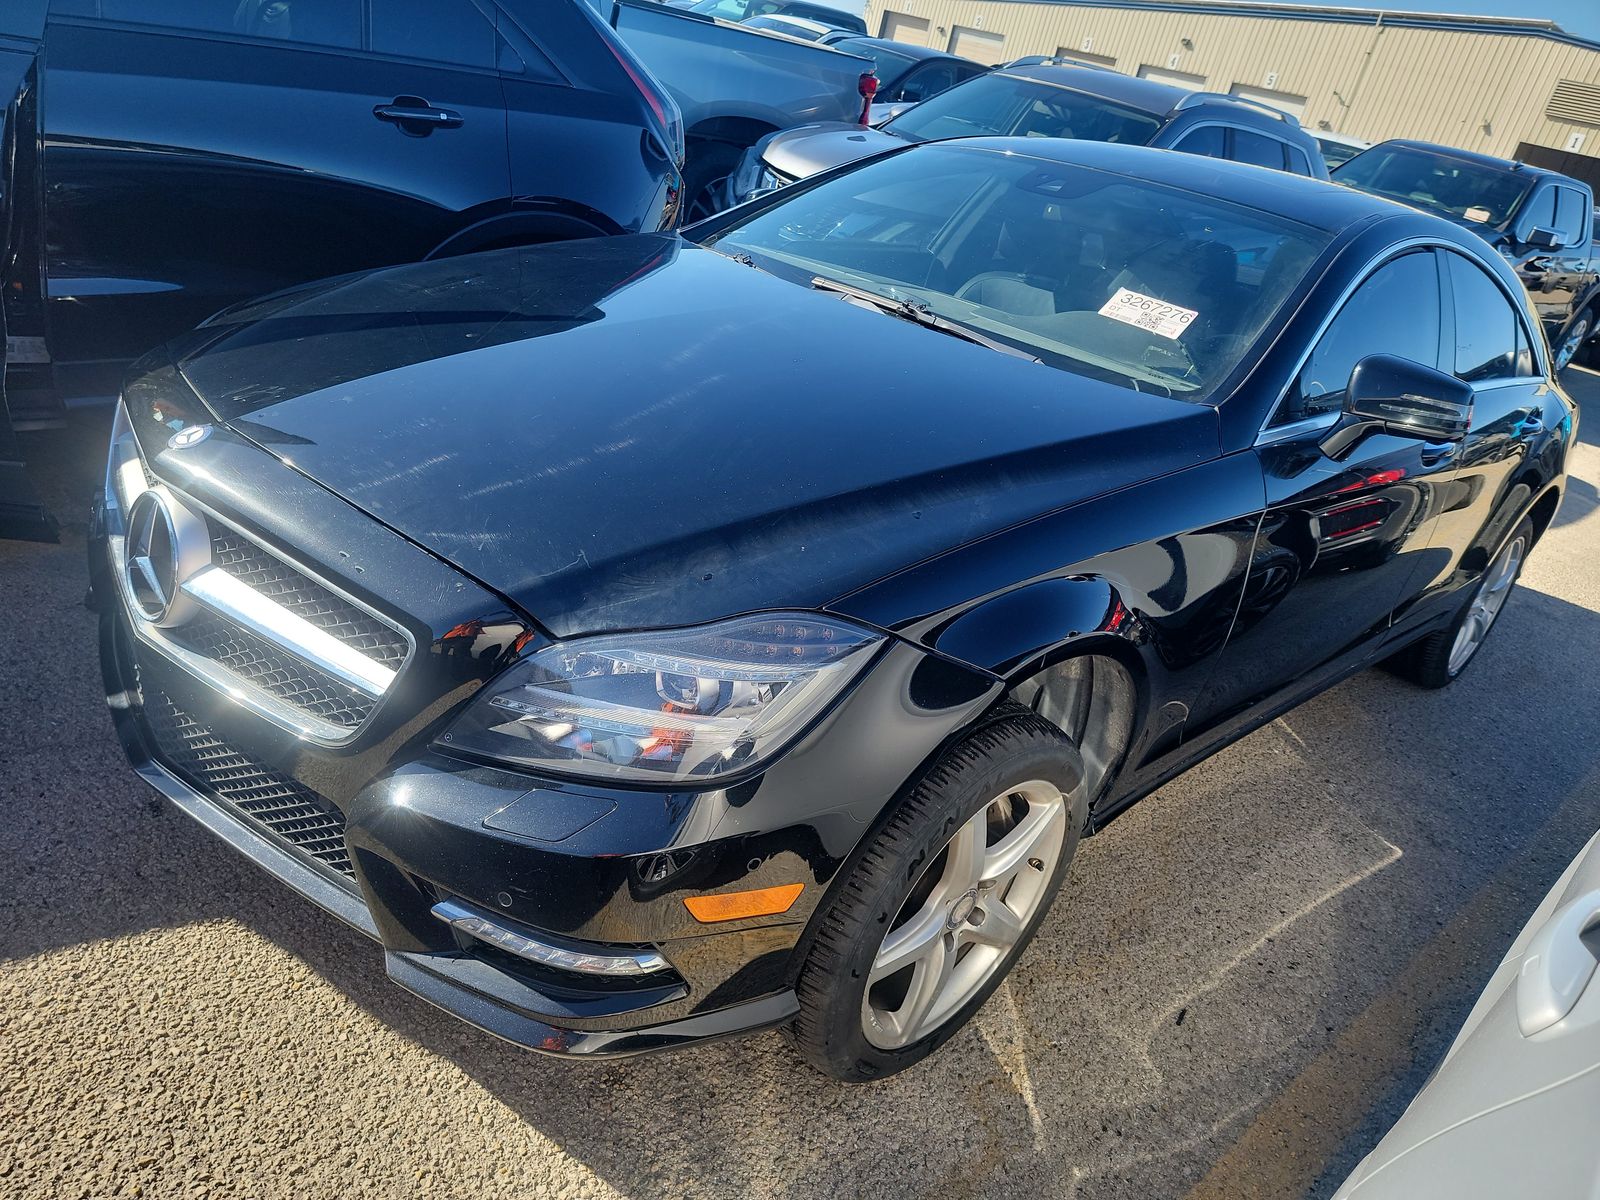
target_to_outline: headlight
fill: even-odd
[[[732,178],[730,200],[735,203],[741,203],[787,185],[794,180],[775,171],[767,165],[760,155],[759,146],[748,151]]]
[[[693,629],[588,638],[547,648],[514,665],[484,687],[463,714],[439,740],[438,748],[471,753],[512,765],[615,781],[707,781],[755,766],[775,756],[865,668],[882,636],[830,618],[787,613],[737,618]]]
[[[107,508],[115,510],[117,515],[115,523],[118,529],[132,503],[149,485],[149,479],[143,466],[124,401],[119,400],[115,409],[110,437],[104,493]]]

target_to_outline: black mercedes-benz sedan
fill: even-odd
[[[628,1054],[780,1025],[809,1063],[844,1080],[879,1078],[918,1061],[958,1030],[1005,978],[1050,907],[1080,838],[1189,765],[1349,673],[1383,659],[1423,687],[1447,684],[1473,661],[1559,501],[1576,422],[1517,277],[1485,244],[1452,223],[1325,183],[1189,155],[1092,143],[975,140],[916,147],[822,175],[678,234],[622,236],[419,264],[310,285],[226,313],[136,367],[121,399],[92,552],[110,706],[137,772],[241,852],[381,945],[394,982],[513,1043],[566,1055]]]

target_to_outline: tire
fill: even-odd
[[[1594,309],[1587,309],[1574,319],[1572,323],[1563,333],[1559,344],[1554,347],[1556,372],[1560,372],[1575,362],[1584,362],[1589,356],[1587,345],[1594,332]]]
[[[935,1051],[970,1019],[1009,972],[1042,921],[1064,877],[1088,815],[1082,761],[1071,741],[1046,720],[1009,701],[996,711],[995,719],[945,751],[922,776],[868,843],[815,920],[812,941],[796,982],[801,1012],[784,1032],[803,1057],[820,1072],[850,1083],[879,1079],[908,1068]],[[922,954],[874,980],[874,966],[913,944],[927,946]],[[932,1003],[913,1015],[914,998],[932,995]],[[978,880],[957,895],[954,880]]]
[[[691,146],[683,174],[684,182],[683,224],[687,225],[710,216],[726,207],[726,180],[736,169],[746,149],[726,142],[700,141]]]
[[[1474,586],[1471,597],[1449,626],[1418,641],[1392,661],[1396,672],[1421,687],[1432,689],[1442,688],[1461,676],[1475,658],[1492,629],[1518,579],[1534,536],[1532,520],[1524,519]],[[1481,622],[1475,637],[1469,644],[1460,642],[1473,621]]]
[[[1578,365],[1593,369],[1600,368],[1600,333],[1592,323],[1590,334],[1587,341],[1578,348],[1573,360]]]

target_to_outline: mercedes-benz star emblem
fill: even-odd
[[[186,618],[189,605],[180,589],[183,582],[210,561],[210,538],[204,520],[153,488],[142,493],[133,503],[128,514],[125,548],[125,574],[132,602],[146,620],[158,625],[174,625]]]
[[[207,439],[213,431],[213,427],[207,424],[189,426],[172,435],[169,439],[167,444],[170,449],[183,449],[191,447]]]

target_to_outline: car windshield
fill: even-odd
[[[882,86],[887,88],[903,74],[916,60],[879,43],[863,39],[842,39],[831,44],[836,49],[870,59],[874,65],[874,71]]]
[[[977,77],[926,100],[881,127],[886,131],[914,142],[973,136],[1053,137],[1139,145],[1147,143],[1161,126],[1159,118],[1063,87],[995,72]]]
[[[1204,400],[1237,365],[1330,239],[1327,234],[1272,215],[1105,171],[976,146],[928,146],[882,157],[824,183],[787,190],[778,202],[704,238],[704,244],[806,285],[819,277],[914,306],[920,318],[936,317],[1028,353],[1052,367],[1186,399]]]
[[[1323,158],[1330,170],[1349,160],[1361,152],[1362,147],[1319,137],[1317,141]]]
[[[1413,148],[1377,146],[1354,157],[1332,173],[1335,182],[1441,215],[1499,228],[1513,217],[1533,185],[1531,178],[1512,171]]]

